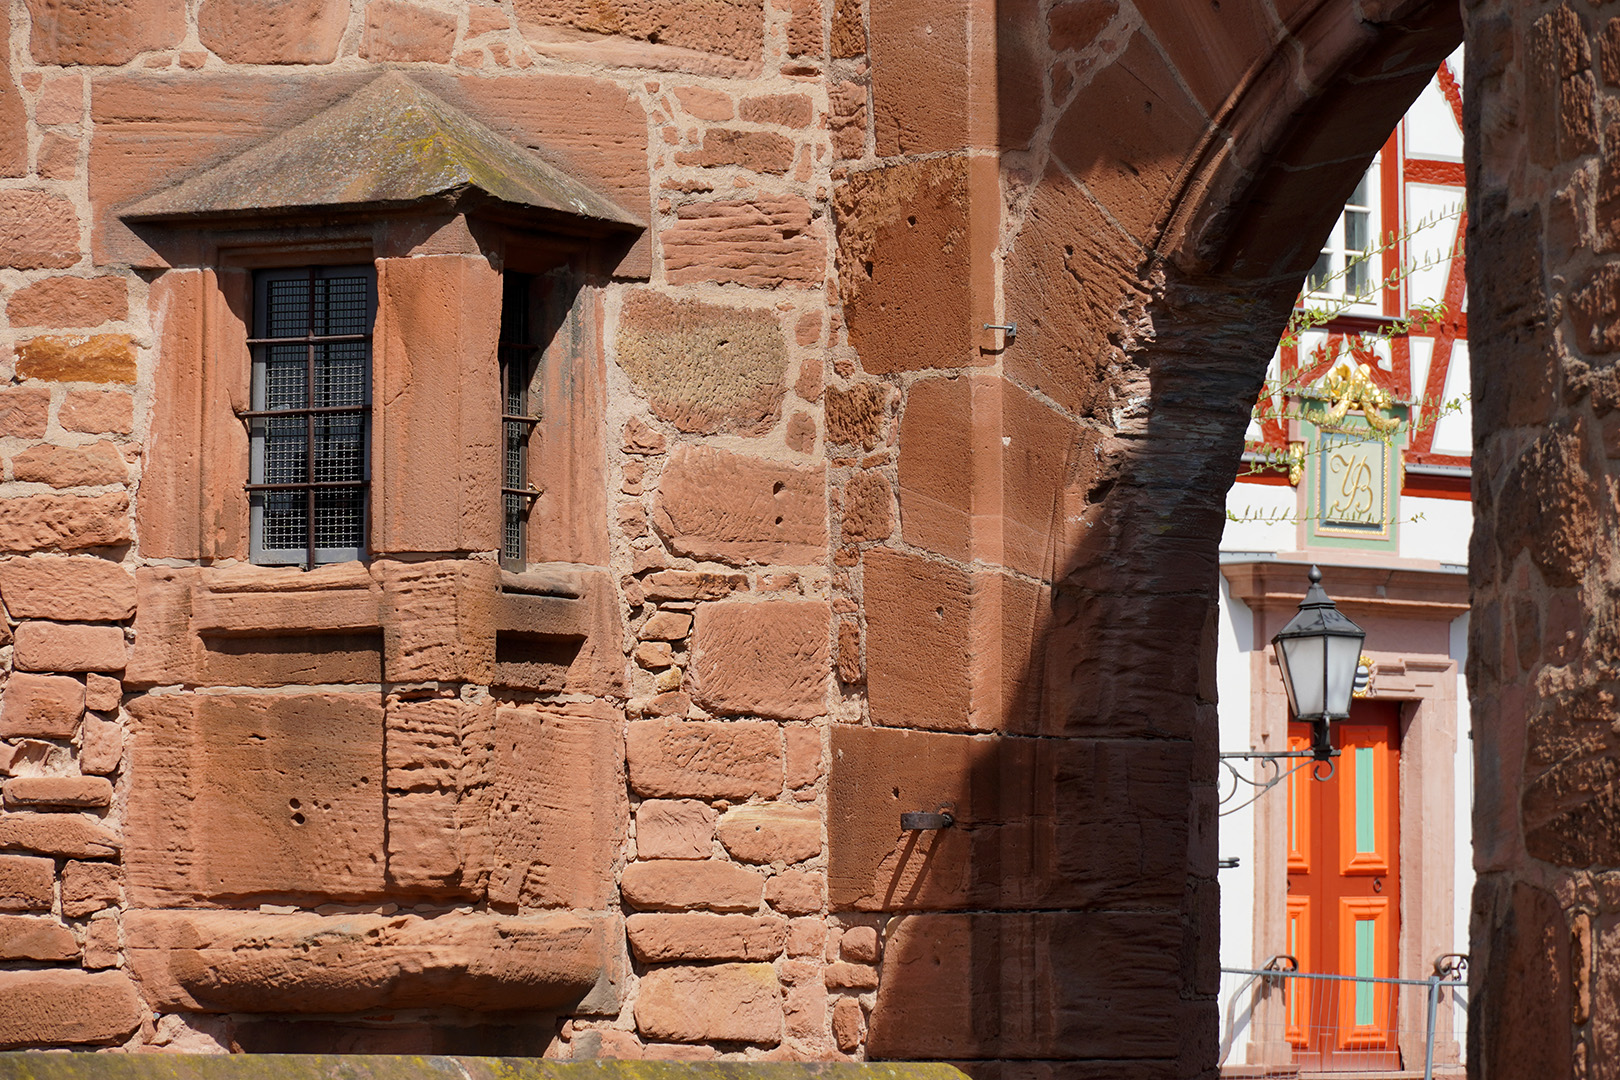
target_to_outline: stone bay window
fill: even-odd
[[[613,706],[623,678],[618,605],[607,570],[606,496],[581,478],[603,475],[605,394],[597,296],[637,244],[643,227],[595,189],[398,74],[385,74],[309,119],[122,208],[119,222],[154,274],[149,297],[158,339],[152,424],[137,520],[145,566],[126,685],[135,691],[125,854],[128,956],[155,1008],[196,1013],[347,1014],[374,1009],[442,1010],[428,1023],[469,1030],[487,1010],[618,1011],[623,930],[610,910],[613,854],[627,826]],[[408,915],[325,915],[323,904],[408,907]]]

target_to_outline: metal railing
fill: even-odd
[[[1344,1074],[1422,1077],[1431,1080],[1437,1073],[1461,1075],[1466,1021],[1466,956],[1448,953],[1435,961],[1432,975],[1425,979],[1376,978],[1301,972],[1292,956],[1276,955],[1261,969],[1222,968],[1220,1062],[1223,1074],[1265,1076]],[[1240,1043],[1245,1053],[1233,1055]]]

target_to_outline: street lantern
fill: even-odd
[[[1313,565],[1308,574],[1310,586],[1293,619],[1272,639],[1293,717],[1313,725],[1312,753],[1317,760],[1326,760],[1332,756],[1328,722],[1348,718],[1365,632],[1340,611],[1321,587],[1322,573]]]

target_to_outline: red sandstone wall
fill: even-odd
[[[1617,643],[1613,582],[1620,416],[1615,374],[1616,207],[1609,192],[1620,150],[1613,117],[1620,83],[1620,23],[1611,10],[1571,4],[1484,4],[1468,11],[1470,63],[1464,97],[1469,111],[1470,289],[1473,305],[1476,526],[1469,561],[1474,600],[1468,670],[1476,735],[1475,860],[1470,1075],[1495,1078],[1541,1075],[1614,1076],[1620,1068],[1620,912],[1613,885],[1620,860],[1613,685]]]
[[[1202,1075],[1214,1062],[1213,602],[1219,506],[1281,314],[1349,184],[1457,36],[1444,5],[1055,3],[762,0],[512,4],[38,0],[18,22],[0,90],[0,335],[13,347],[0,394],[0,588],[11,659],[0,715],[0,1045],[543,1052],[577,1057],[955,1058],[982,1075]],[[552,604],[496,592],[492,522],[458,508],[489,464],[461,446],[493,412],[477,333],[439,335],[421,305],[453,301],[457,326],[488,326],[493,268],[465,231],[382,238],[376,559],[308,574],[242,566],[243,273],[174,266],[114,210],[311,116],[387,66],[542,154],[650,223],[645,238],[583,293],[570,333],[571,365],[547,401],[562,427],[539,454],[550,477],[534,536],[547,569],[581,599]],[[539,625],[573,649],[513,659],[499,635]],[[898,813],[946,807],[959,825],[939,834],[900,834]],[[408,373],[437,370],[448,402],[423,397]],[[411,440],[452,404],[465,426]],[[1015,340],[981,326],[1017,319]]]

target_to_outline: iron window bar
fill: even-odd
[[[370,411],[366,406],[342,405],[338,406],[314,406],[306,408],[259,410],[240,411],[235,414],[241,419],[266,418],[280,418],[303,415],[344,414],[352,414]]]
[[[542,346],[533,340],[530,307],[534,300],[534,278],[513,272],[504,279],[498,350],[501,405],[502,474],[501,478],[502,528],[501,556],[504,562],[518,566],[526,560],[527,548],[525,532],[528,517],[541,493],[528,478],[528,444],[541,418],[530,414],[529,387]]]
[[[303,490],[307,488],[324,489],[362,488],[367,486],[365,481],[313,481],[311,482],[265,483],[251,483],[244,485],[245,490],[254,491],[274,491]]]
[[[259,350],[264,364],[269,365],[268,350],[278,347],[304,346],[303,405],[294,407],[247,410],[236,414],[242,421],[304,418],[303,448],[304,480],[276,482],[253,481],[244,486],[248,492],[305,492],[304,509],[305,568],[318,565],[319,518],[318,491],[349,490],[362,491],[370,487],[365,464],[370,425],[369,378],[371,333],[343,334],[317,334],[317,283],[324,280],[320,267],[310,267],[305,275],[304,324],[306,333],[295,335],[266,335],[247,338],[249,346]],[[316,478],[319,463],[341,445],[324,443],[317,427],[318,417],[353,416],[359,430],[360,479],[353,480],[323,480]],[[324,386],[329,395],[332,357],[318,354],[328,345],[358,344],[367,346],[360,364],[362,371],[359,401],[341,405],[316,405],[317,388]],[[272,327],[271,294],[267,284],[256,319],[262,319],[266,328]],[[370,325],[372,284],[370,277],[356,273],[354,277],[364,282],[363,316]],[[330,289],[318,305],[328,323],[335,317]],[[269,371],[265,370],[263,392],[270,394]],[[363,503],[360,541],[363,545]],[[328,377],[325,383],[317,377],[324,372]]]
[[[247,345],[323,344],[358,343],[370,342],[371,334],[323,335],[307,334],[297,336],[253,338],[247,339]]]

